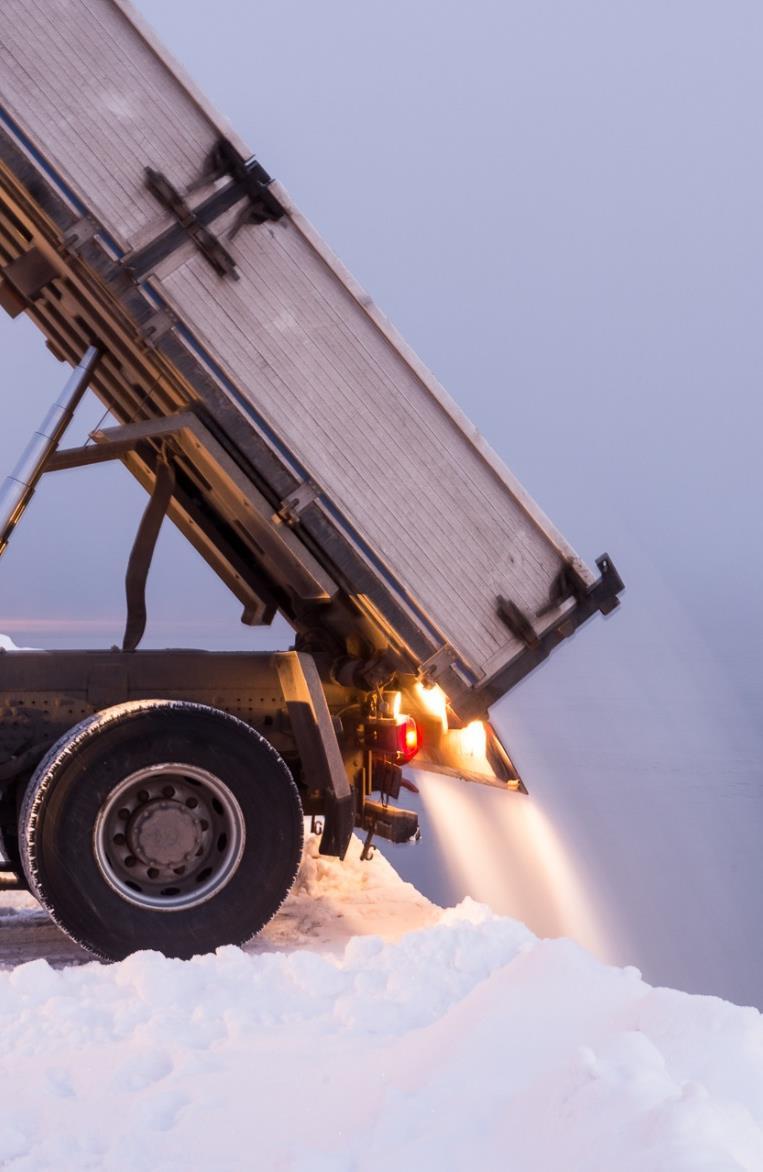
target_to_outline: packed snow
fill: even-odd
[[[636,970],[606,967],[568,940],[539,940],[521,925],[468,900],[455,909],[440,910],[401,880],[383,856],[362,864],[357,841],[345,863],[321,857],[310,838],[295,890],[272,925],[246,950],[230,947],[185,963],[144,952],[112,966],[90,963],[54,968],[41,958],[0,973],[0,1032],[6,1091],[0,1103],[0,1167],[18,1172],[46,1169],[291,1169],[315,1172],[407,1168],[677,1172],[763,1169],[763,1023],[758,1011],[646,985]],[[4,892],[5,917],[38,916],[30,896]]]

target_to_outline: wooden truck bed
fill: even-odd
[[[28,311],[61,357],[73,362],[94,337],[109,350],[94,387],[121,423],[139,424],[191,408],[234,462],[246,467],[262,493],[256,507],[236,502],[235,475],[224,495],[209,489],[208,512],[223,518],[218,526],[191,508],[191,481],[204,492],[203,462],[219,467],[187,426],[178,440],[186,459],[186,504],[177,497],[171,515],[248,607],[255,610],[263,571],[261,533],[289,526],[284,557],[296,556],[302,575],[296,588],[287,571],[264,566],[280,609],[328,602],[339,591],[387,637],[406,663],[439,682],[462,712],[482,711],[593,611],[612,609],[621,584],[607,557],[600,560],[601,577],[584,564],[293,204],[286,190],[253,161],[251,151],[214,112],[124,0],[5,0],[0,63],[0,232],[6,308]],[[125,456],[127,465],[150,489],[155,470],[147,454]],[[24,255],[35,249],[37,266]]]

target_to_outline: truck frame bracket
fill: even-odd
[[[18,316],[14,311],[14,295],[18,303],[24,308],[29,301],[34,301],[51,282],[60,276],[59,270],[39,247],[33,246],[6,264],[1,273],[3,286],[10,289],[8,296],[8,311],[11,316]]]
[[[498,615],[514,636],[528,647],[532,648],[538,644],[538,636],[531,621],[521,608],[512,600],[499,596],[496,602]]]
[[[218,275],[238,279],[238,273],[234,259],[228,251],[198,217],[183,196],[163,173],[148,166],[145,171],[147,187],[162,205],[173,214],[185,233],[190,237]]]
[[[244,159],[227,139],[221,137],[211,152],[199,178],[182,192],[160,171],[149,166],[145,170],[146,186],[160,203],[173,215],[176,223],[152,241],[126,258],[124,265],[135,279],[140,279],[175,250],[190,237],[218,275],[238,280],[239,275],[234,258],[209,227],[211,223],[242,200],[246,201],[237,214],[226,236],[231,241],[245,225],[259,225],[281,219],[286,211],[271,190],[272,179],[258,161]],[[210,183],[227,177],[232,181],[192,208],[188,198],[196,191]]]

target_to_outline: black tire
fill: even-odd
[[[281,906],[297,874],[303,843],[303,815],[298,792],[285,762],[262,736],[238,719],[210,707],[183,702],[149,700],[126,703],[89,717],[67,733],[50,751],[28,783],[19,819],[21,859],[30,889],[69,936],[102,959],[116,960],[142,949],[158,950],[169,956],[185,958],[228,944],[242,944],[263,928]],[[217,841],[207,841],[218,829],[199,817],[212,802],[231,823],[230,834],[220,833]],[[175,862],[183,894],[163,895],[181,888],[159,887]],[[113,818],[127,818],[128,846],[109,846],[127,836],[113,833]],[[134,778],[148,777],[147,788],[134,794]],[[214,851],[226,840],[224,865]],[[182,801],[177,795],[201,793],[203,806],[191,796]],[[213,866],[192,872],[204,862],[207,854]],[[176,783],[157,791],[157,784],[175,779]],[[228,837],[238,843],[233,855]],[[162,854],[158,862],[147,852]]]

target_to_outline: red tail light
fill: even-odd
[[[398,749],[399,763],[409,762],[418,752],[420,747],[420,737],[418,725],[412,716],[405,716],[398,719],[397,730],[399,740]]]
[[[411,760],[418,752],[421,746],[420,729],[412,716],[401,715],[391,719],[371,719],[366,721],[362,729],[363,743],[373,752],[391,759],[397,764],[403,764]]]

